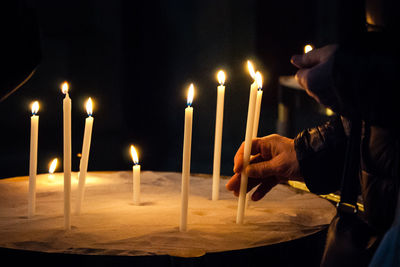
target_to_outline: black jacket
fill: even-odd
[[[333,109],[338,115],[323,125],[302,131],[295,139],[295,147],[301,171],[307,186],[313,193],[324,194],[339,190],[342,177],[348,131],[347,124],[349,120],[358,119],[363,121],[363,128],[361,137],[361,147],[360,190],[364,202],[365,216],[369,224],[379,232],[384,233],[390,226],[393,220],[400,179],[399,175],[400,157],[400,135],[399,131],[400,123],[400,100],[397,96],[400,89],[398,78],[400,74],[400,64],[399,57],[396,51],[397,41],[391,39],[387,33],[367,33],[360,38],[348,45],[340,45],[334,56],[334,62],[332,68],[332,84],[324,91],[329,97],[321,97],[329,102],[324,104]]]

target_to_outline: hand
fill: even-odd
[[[291,63],[295,66],[299,68],[295,76],[300,85],[305,89],[308,94],[319,102],[327,106],[332,106],[329,102],[329,94],[334,94],[327,89],[332,85],[331,71],[333,62],[333,55],[339,46],[336,45],[328,45],[321,48],[313,50],[305,54],[292,56]]]
[[[252,201],[257,201],[263,197],[276,185],[281,182],[285,182],[289,179],[301,179],[301,176],[294,146],[294,140],[275,134],[260,138],[253,139],[251,151],[252,157],[249,165],[245,170],[249,178],[247,192],[256,186],[259,185],[259,186],[252,196]],[[240,180],[243,167],[244,141],[236,154],[234,160],[234,174],[226,185],[227,189],[234,192],[237,197],[240,191]]]

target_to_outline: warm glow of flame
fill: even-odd
[[[52,174],[53,174],[57,166],[58,160],[59,159],[55,158],[51,161],[49,168],[49,173]]]
[[[37,113],[39,110],[39,103],[38,101],[34,101],[32,104],[31,108],[32,112],[33,115],[37,114]]]
[[[87,113],[90,117],[92,114],[93,108],[93,104],[91,99],[89,96],[87,103],[86,101],[86,107]]]
[[[304,53],[307,53],[313,50],[313,46],[309,44],[308,44],[304,46]]]
[[[328,116],[330,116],[334,115],[334,113],[330,108],[326,108],[325,110],[325,114]]]
[[[130,150],[132,159],[134,164],[137,165],[139,162],[138,155],[136,150],[134,146],[132,145],[131,144]]]
[[[63,94],[67,94],[69,89],[69,85],[68,82],[64,81],[66,82],[62,83],[61,87]]]
[[[188,91],[187,100],[187,105],[190,106],[192,105],[194,96],[194,86],[192,83],[189,87]]]
[[[220,84],[220,85],[224,85],[226,77],[224,71],[220,70],[217,75],[218,81]]]
[[[255,79],[255,71],[252,63],[248,60],[247,63],[248,69],[250,74],[253,79]]]
[[[255,75],[255,79],[257,84],[258,89],[261,89],[262,88],[262,84],[263,82],[261,73],[258,71],[257,71]]]

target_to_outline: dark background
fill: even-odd
[[[44,0],[34,2],[41,39],[42,59],[36,73],[29,82],[0,105],[0,178],[27,175],[29,167],[30,103],[34,100],[40,100],[40,110],[38,158],[38,173],[47,172],[50,160],[57,156],[62,163],[62,94],[59,85],[65,80],[69,81],[72,104],[72,139],[73,171],[78,171],[79,161],[77,155],[81,150],[86,113],[84,104],[89,95],[94,101],[94,125],[88,170],[128,170],[133,165],[128,151],[131,143],[138,147],[140,164],[144,170],[181,171],[184,116],[187,87],[192,81],[195,86],[193,137],[191,172],[212,173],[216,96],[216,73],[221,67],[227,74],[225,101],[222,158],[222,175],[232,175],[233,155],[244,139],[250,79],[245,63],[250,58],[264,77],[265,81],[260,123],[259,136],[276,133],[278,77],[294,74],[296,70],[289,62],[292,54],[301,53],[305,43],[311,43],[318,47],[344,39],[359,27],[359,8],[355,1],[337,0],[282,0],[278,1],[246,0],[235,1],[221,0],[180,0],[126,1],[122,0],[58,1]],[[322,119],[299,110],[301,121],[297,128],[311,127]]]

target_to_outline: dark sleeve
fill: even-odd
[[[337,112],[346,117],[352,118],[357,117],[371,124],[387,128],[399,128],[398,124],[393,118],[400,116],[400,110],[398,107],[398,94],[400,67],[398,48],[398,41],[388,33],[379,32],[366,33],[355,41],[348,43],[341,44],[335,54],[334,59],[332,72],[334,92],[338,100]]]
[[[346,138],[347,138],[339,116],[335,116],[324,125],[302,131],[294,140],[296,153],[302,175],[309,190],[314,193],[319,194],[325,194],[337,191],[340,187],[341,180],[345,155]]]

